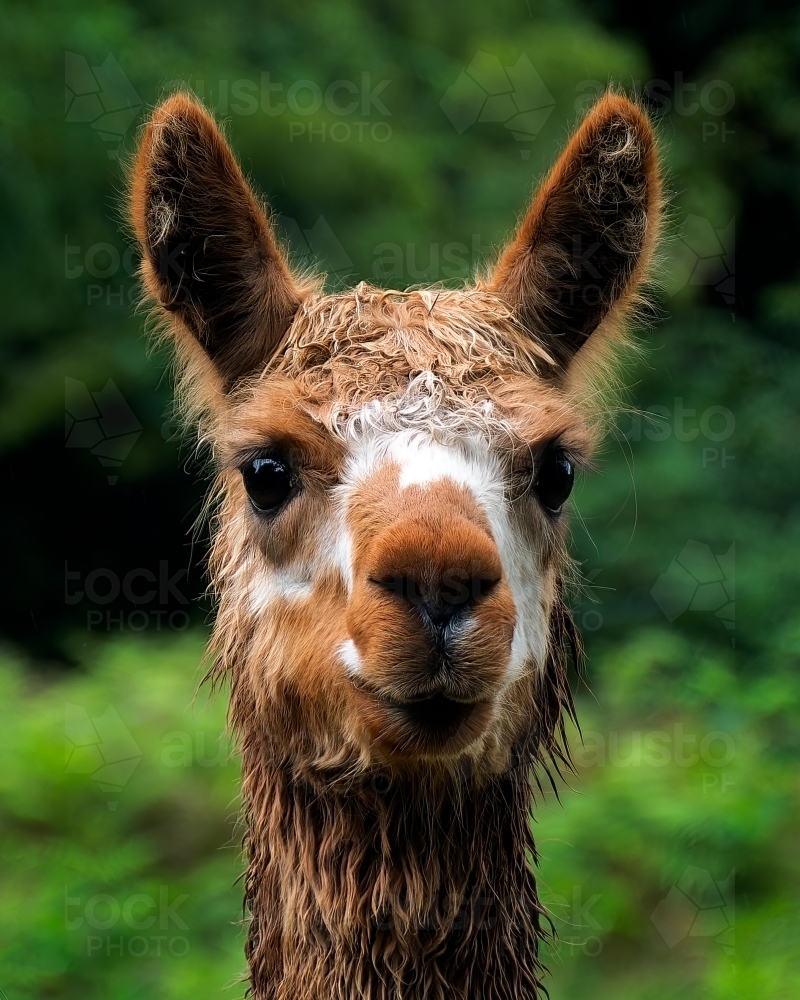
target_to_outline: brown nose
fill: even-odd
[[[438,635],[443,634],[447,626],[466,616],[495,589],[502,576],[499,557],[493,541],[484,531],[466,519],[457,516],[444,523],[433,523],[428,519],[408,519],[395,524],[376,539],[368,576],[372,584],[393,595],[399,603],[415,610],[426,626]]]

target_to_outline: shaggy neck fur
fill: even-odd
[[[535,709],[528,732],[521,734],[502,774],[482,774],[469,759],[447,771],[415,765],[413,770],[366,770],[351,756],[321,761],[310,740],[297,737],[295,709],[289,700],[268,726],[254,727],[244,686],[234,686],[233,721],[242,734],[248,865],[244,891],[251,918],[247,947],[252,995],[258,1000],[531,1000],[540,995],[543,968],[537,953],[550,924],[539,902],[533,870],[537,855],[530,827],[534,769],[539,765],[566,763],[563,752],[563,711],[573,712],[566,677],[567,659],[578,654],[575,632],[562,605],[553,617],[553,652],[544,675],[527,692]]]

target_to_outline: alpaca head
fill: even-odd
[[[653,135],[640,109],[618,96],[606,96],[591,111],[542,185],[492,274],[470,289],[393,292],[362,285],[344,294],[324,295],[314,282],[292,275],[263,210],[210,115],[181,94],[157,108],[145,132],[133,177],[132,216],[142,251],[146,290],[170,319],[189,409],[197,413],[219,469],[219,500],[211,570],[220,603],[214,640],[220,667],[231,674],[235,701],[251,729],[280,732],[316,759],[448,768],[465,758],[490,770],[501,768],[520,734],[552,724],[552,662],[559,636],[567,506],[575,471],[586,464],[598,435],[597,385],[649,262],[657,226],[660,192]]]

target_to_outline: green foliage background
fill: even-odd
[[[586,746],[573,733],[580,773],[555,797],[544,794],[536,809],[543,894],[562,938],[549,954],[552,998],[790,998],[799,994],[800,616],[797,610],[798,473],[800,140],[800,22],[794,5],[701,2],[651,13],[619,0],[368,4],[351,0],[175,5],[115,1],[5,3],[0,62],[0,293],[2,300],[0,436],[5,480],[1,541],[10,563],[0,621],[7,643],[0,666],[0,985],[8,1000],[238,997],[243,969],[235,762],[217,742],[224,727],[224,697],[193,700],[205,628],[202,609],[186,632],[87,629],[87,604],[66,604],[61,583],[65,558],[84,568],[185,565],[191,553],[185,536],[203,487],[198,471],[170,435],[165,358],[149,356],[132,306],[104,296],[135,285],[123,266],[101,282],[104,298],[92,301],[92,275],[66,276],[99,243],[126,251],[118,223],[124,171],[89,122],[66,121],[62,98],[66,51],[98,67],[112,52],[143,105],[122,141],[123,160],[146,110],[179,79],[193,85],[224,117],[246,169],[280,214],[308,231],[323,216],[352,265],[330,281],[380,280],[379,244],[397,244],[405,270],[392,285],[419,281],[407,265],[429,266],[432,245],[498,248],[598,81],[668,96],[654,102],[672,187],[671,234],[660,270],[662,319],[649,335],[650,351],[628,370],[630,409],[577,495],[573,542],[588,584],[575,606],[587,632],[590,688],[577,699]],[[476,52],[488,52],[510,67],[525,53],[553,98],[552,112],[534,139],[519,143],[501,123],[479,122],[458,134],[439,103]],[[293,81],[390,81],[365,121],[389,123],[388,141],[291,138],[292,121],[330,126],[340,119],[323,108],[312,116],[243,114],[231,94],[234,81],[260,81],[263,71],[287,89]],[[63,450],[64,377],[98,389],[111,377],[143,429],[113,488],[89,453]],[[714,606],[666,619],[650,590],[691,539],[721,556],[735,543],[735,624],[728,629]],[[135,770],[114,793],[64,750],[66,705],[97,719],[112,705]],[[734,219],[735,302],[725,301],[708,271],[694,284],[686,279],[699,251],[721,267],[713,237]],[[677,882],[705,907],[692,934],[680,935],[687,904],[668,917],[672,947],[651,918]],[[171,903],[185,895],[163,929],[132,927],[163,890]],[[722,80],[736,97],[722,116],[697,106],[707,83]],[[722,910],[714,886],[735,871],[735,907]],[[710,408],[729,410],[734,425],[723,441],[712,438],[726,422]],[[668,752],[653,756],[654,737]]]

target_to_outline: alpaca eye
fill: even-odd
[[[245,488],[252,504],[259,512],[272,512],[286,501],[293,484],[291,472],[288,466],[280,460],[269,457],[262,457],[251,460],[242,470]]]
[[[554,514],[558,513],[572,491],[574,480],[574,471],[573,464],[561,448],[551,447],[545,451],[539,464],[534,484],[534,490],[541,503],[548,512]]]

